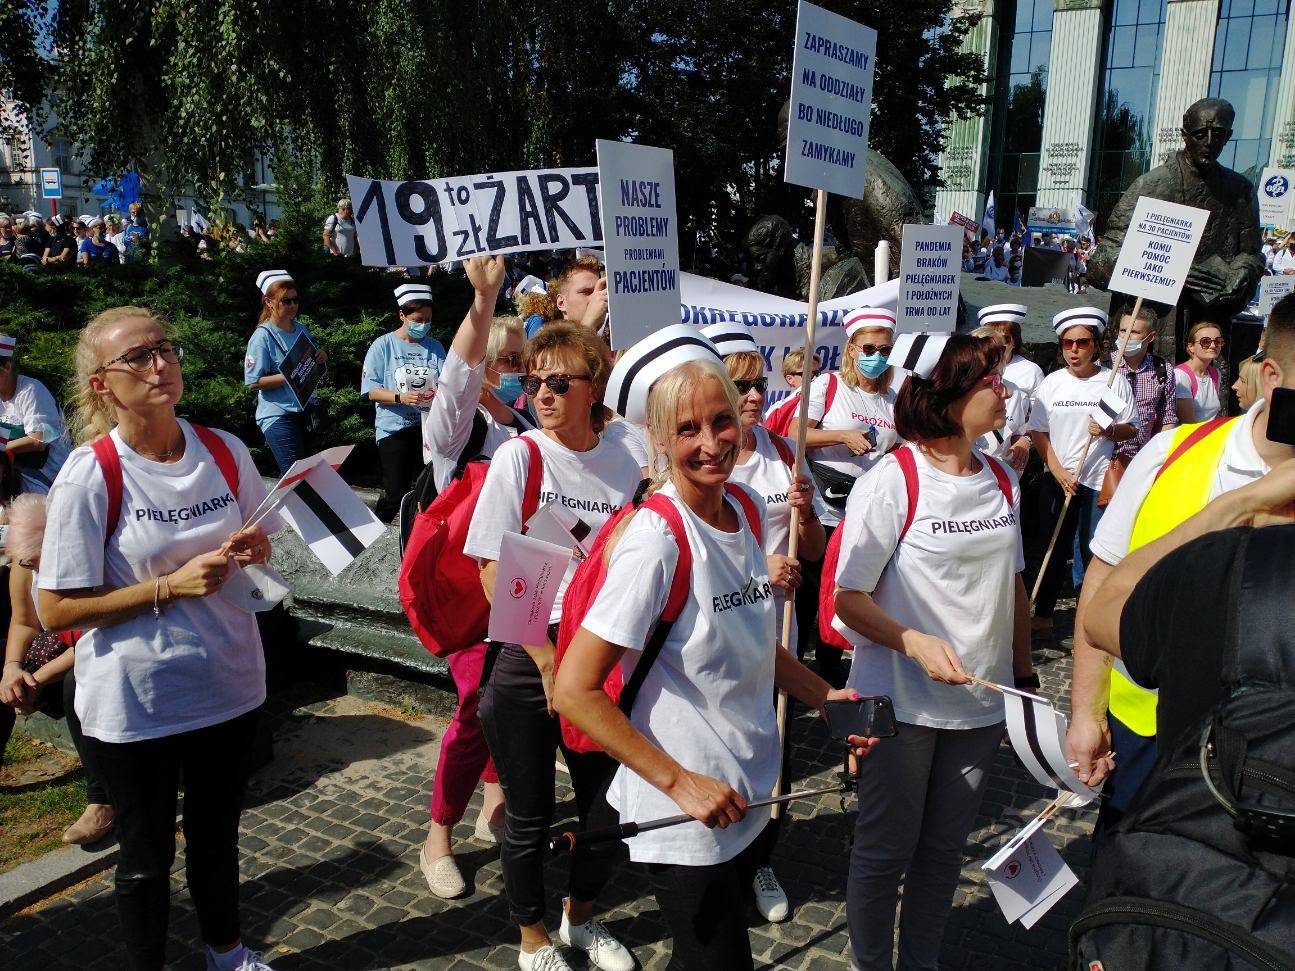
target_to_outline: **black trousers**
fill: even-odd
[[[751,882],[758,866],[761,839],[758,839],[730,861],[708,866],[693,866],[666,864],[648,864],[647,869],[659,909],[673,937],[669,971],[709,971],[713,969],[740,971],[754,968],[746,920],[746,902],[751,894]]]
[[[130,971],[157,971],[164,966],[169,913],[170,869],[175,857],[175,817],[178,781],[184,779],[183,829],[186,840],[186,874],[202,937],[207,945],[224,948],[240,938],[238,907],[238,829],[260,710],[256,710],[210,727],[160,738],[128,743],[107,743],[87,736],[84,740],[85,755],[107,791],[115,812],[120,855],[116,873],[117,904]]]
[[[606,801],[606,790],[617,766],[604,752],[575,753],[562,746],[559,720],[548,713],[540,672],[523,648],[515,644],[491,644],[494,655],[478,711],[504,795],[506,822],[501,861],[511,920],[518,926],[536,924],[545,918],[544,866],[555,807],[555,754],[560,748],[569,770],[581,829],[607,827],[618,821]],[[598,898],[617,859],[624,853],[623,844],[615,842],[575,850],[569,873],[569,895],[580,902]]]
[[[410,489],[423,466],[421,425],[415,425],[387,436],[377,443],[380,460],[383,485],[383,495],[377,503],[375,513],[383,523],[389,523],[397,514],[402,498]]]

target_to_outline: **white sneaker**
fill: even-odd
[[[466,891],[467,886],[452,855],[442,856],[433,861],[428,861],[425,855],[426,844],[420,848],[419,857],[420,868],[432,893],[443,899],[451,899],[462,895]]]
[[[757,870],[753,880],[753,887],[757,909],[766,920],[775,923],[785,921],[789,915],[789,904],[788,899],[771,867],[764,867]]]
[[[239,963],[232,966],[232,971],[273,971],[270,965],[264,962],[260,953],[253,951],[245,946],[240,946],[241,953],[239,957]],[[214,953],[210,948],[206,948],[206,965],[207,971],[221,971],[222,965],[216,962]]]
[[[550,944],[543,947],[534,952],[519,951],[518,964],[521,971],[573,971],[556,947]]]
[[[567,910],[569,898],[563,899],[559,937],[566,945],[585,951],[592,965],[604,971],[634,971],[635,961],[630,951],[613,937],[602,922],[592,919],[580,925],[574,925],[570,922]]]

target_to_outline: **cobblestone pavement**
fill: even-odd
[[[276,759],[254,776],[242,822],[243,911],[246,940],[265,951],[276,969],[516,968],[515,934],[508,925],[497,850],[471,838],[476,802],[458,831],[458,858],[474,892],[460,901],[444,902],[429,894],[417,866],[417,851],[425,833],[429,777],[436,760],[440,722],[400,714],[350,697],[324,698],[301,686],[270,704]],[[970,844],[945,942],[942,966],[952,969],[1052,969],[1064,966],[1067,927],[1081,905],[1083,889],[1075,888],[1030,932],[1004,923],[978,867],[1048,800],[1045,791],[1026,774],[1004,743]],[[809,971],[849,968],[844,899],[848,824],[835,796],[795,806],[776,852],[775,867],[794,904],[793,918],[782,925],[764,925],[752,911],[751,937],[758,966]],[[0,949],[6,969],[114,969],[122,967],[110,872],[0,924]],[[622,866],[605,894],[608,927],[634,951],[645,968],[663,968],[670,943],[642,878],[629,865]],[[829,785],[837,761],[818,720],[802,713],[793,725],[798,786]],[[204,968],[180,859],[173,874],[171,967],[181,971]],[[1047,828],[1064,858],[1083,878],[1093,812],[1067,812]],[[1064,699],[1069,691],[1069,652],[1050,648],[1035,654],[1047,694]],[[558,859],[550,867],[551,914],[556,915],[565,882],[565,863]],[[574,813],[569,791],[561,791],[559,813]]]

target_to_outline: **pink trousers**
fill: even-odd
[[[483,643],[448,655],[447,662],[458,693],[458,707],[442,739],[439,758],[435,773],[430,804],[430,815],[433,822],[445,826],[452,826],[462,818],[479,780],[492,783],[498,780],[478,715],[479,692],[487,645]]]

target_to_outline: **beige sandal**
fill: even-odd
[[[61,841],[74,845],[93,845],[103,840],[113,831],[115,824],[115,816],[111,806],[103,804],[88,804],[79,819],[64,831]]]

